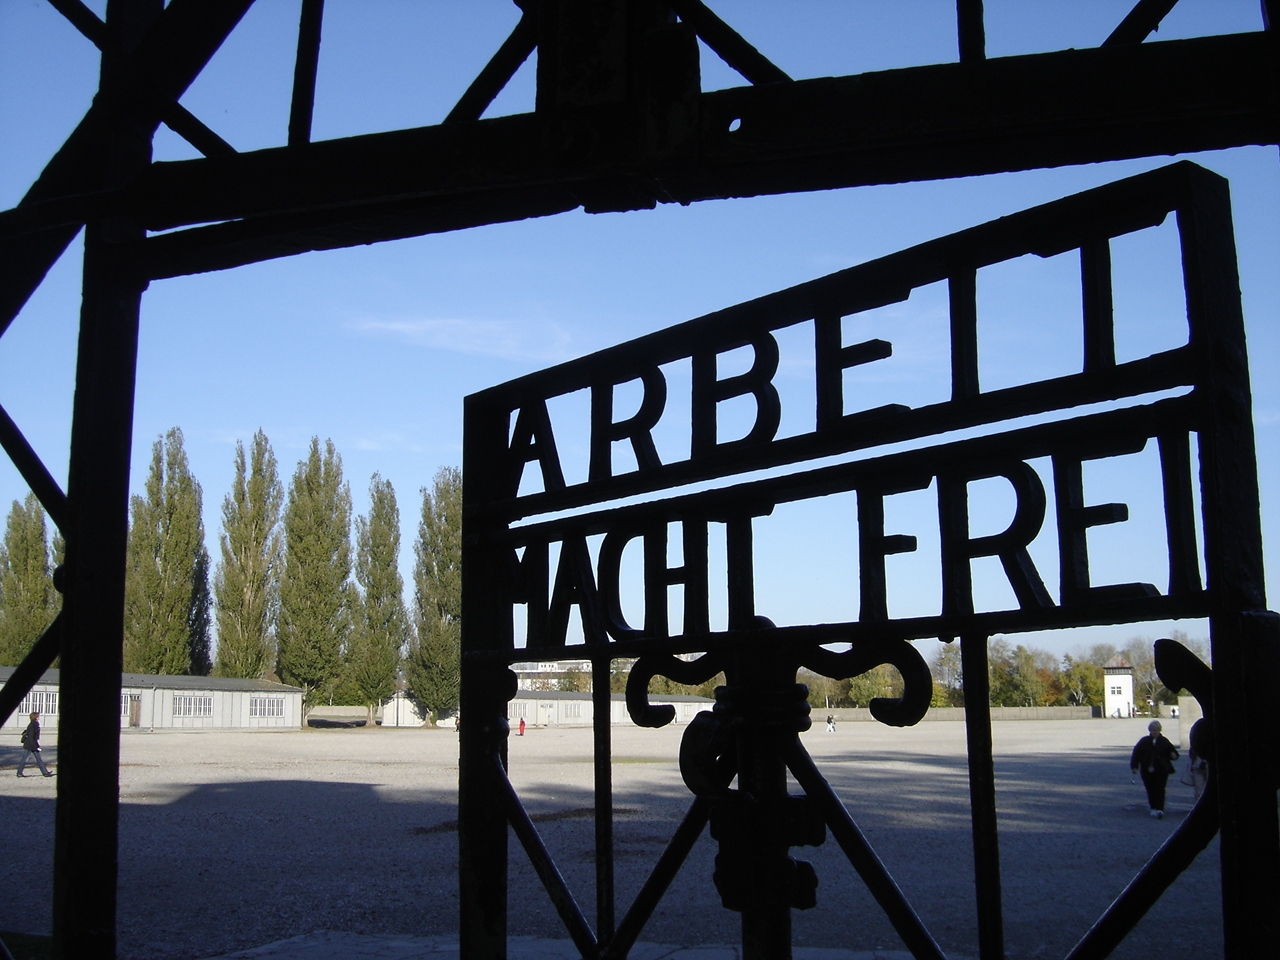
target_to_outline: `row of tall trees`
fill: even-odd
[[[259,430],[247,449],[237,442],[232,488],[223,501],[218,563],[211,573],[202,518],[202,488],[190,471],[181,431],[175,427],[155,442],[143,493],[131,499],[125,603],[124,664],[128,672],[278,679],[302,687],[308,709],[321,699],[366,705],[371,713],[405,681],[411,694],[435,714],[457,707],[460,639],[461,474],[454,468],[440,470],[431,488],[423,488],[414,567],[413,616],[407,611],[399,568],[400,518],[394,486],[376,473],[371,480],[369,513],[355,518],[352,550],[352,500],[334,444],[314,438],[285,491],[268,437]],[[52,619],[61,603],[52,585],[52,568],[61,561],[62,543],[56,534],[51,549],[44,512],[32,495],[11,509],[0,554],[0,663],[17,664]]]
[[[1139,703],[1176,703],[1178,692],[1166,689],[1155,671],[1152,639],[1136,636],[1120,647],[1107,643],[1094,644],[1090,649],[1059,657],[1035,646],[1013,645],[999,635],[988,642],[988,675],[991,706],[1099,706],[1103,704],[1106,663],[1118,654],[1133,668],[1135,700]],[[863,707],[873,698],[902,696],[902,679],[897,670],[885,664],[858,677],[837,681],[807,673],[801,679],[810,686],[810,702],[816,706]],[[964,706],[963,676],[959,643],[941,644],[929,662],[933,678],[932,706]],[[1208,644],[1177,631],[1172,635],[1203,659],[1208,660]]]
[[[211,664],[209,557],[205,544],[202,489],[190,472],[181,431],[175,427],[155,442],[143,494],[131,497],[126,569],[124,644],[124,667],[127,672],[158,674],[208,674]]]
[[[64,546],[61,536],[55,531],[51,545],[44,511],[34,494],[28,494],[23,502],[14,501],[6,520],[3,540],[0,544],[0,665],[16,665],[53,620],[61,605],[60,596],[53,587],[52,569],[62,561]]]

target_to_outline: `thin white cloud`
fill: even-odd
[[[391,339],[432,349],[509,360],[548,363],[571,359],[579,353],[570,334],[558,325],[537,321],[516,321],[443,319],[370,318],[355,321],[351,326],[358,334]]]

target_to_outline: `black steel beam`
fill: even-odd
[[[128,491],[140,304],[146,281],[134,271],[126,253],[143,231],[124,216],[92,221],[86,227],[82,301],[68,471],[65,582],[62,607],[58,792],[54,815],[54,853],[52,923],[54,960],[115,957],[117,891],[120,709]],[[168,15],[161,0],[117,0],[108,10],[98,103],[115,103],[116,110],[104,111],[99,132],[68,173],[74,177],[89,170],[108,190],[136,178],[150,161],[153,126],[147,106],[136,97],[133,72],[155,26]],[[176,46],[179,55],[190,51],[186,45]],[[162,74],[168,64],[154,64]]]
[[[151,96],[152,90],[176,100],[191,84],[247,10],[254,0],[172,0],[123,70],[132,75],[129,86],[135,96]],[[124,107],[127,97],[118,93],[110,97],[99,97],[38,177],[17,208],[101,189],[107,133],[116,112]],[[92,213],[87,211],[74,221],[62,216],[46,230],[16,237],[0,236],[0,333],[4,332]],[[161,118],[148,118],[149,133],[153,133]],[[133,84],[140,79],[141,90]]]
[[[156,164],[119,202],[152,231],[219,221],[242,221],[229,236],[226,223],[148,240],[152,277],[219,269],[264,259],[454,229],[573,208],[607,185],[627,184],[633,195],[657,204],[953,177],[1280,142],[1280,88],[1267,35],[1254,33],[927,66],[855,76],[743,87],[698,96],[698,127],[681,150],[655,158],[643,146],[639,120],[614,106],[580,111],[574,119],[591,134],[565,147],[534,114],[384,133],[208,159]]]
[[[0,689],[0,724],[6,723],[21,702],[57,658],[61,648],[63,615],[61,611],[44,631],[4,685]]]
[[[479,120],[484,112],[537,47],[537,24],[535,15],[527,12],[521,18],[514,29],[446,117],[444,123],[454,123]]]
[[[5,409],[0,406],[0,444],[59,530],[65,531],[66,521],[66,496]]]
[[[1133,8],[1105,41],[1104,45],[1143,43],[1150,34],[1158,29],[1159,24],[1176,4],[1178,0],[1139,0]]]

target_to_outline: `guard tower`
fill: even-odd
[[[1132,716],[1134,711],[1133,680],[1132,666],[1121,656],[1116,654],[1104,666],[1105,681],[1104,700],[1105,716],[1109,718],[1124,718]]]

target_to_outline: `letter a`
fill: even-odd
[[[544,492],[564,489],[565,483],[557,452],[550,419],[544,400],[540,399],[520,408],[512,436],[510,448],[509,488],[511,497],[517,496],[525,464],[536,459],[540,467]]]

